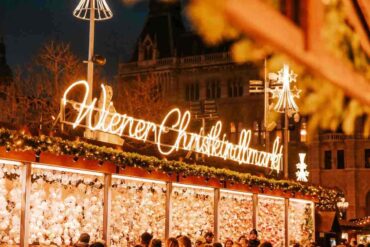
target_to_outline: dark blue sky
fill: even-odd
[[[87,59],[88,45],[88,34],[89,26],[88,22],[77,19],[72,14],[74,8],[78,4],[79,0],[0,0],[0,32],[4,37],[7,49],[7,56],[8,64],[13,68],[28,63],[45,41],[55,39],[71,43],[72,50],[83,59]],[[95,53],[105,55],[108,60],[105,68],[107,73],[111,76],[115,75],[118,59],[127,59],[138,36],[144,23],[147,13],[147,1],[135,5],[134,7],[130,7],[123,4],[122,0],[107,0],[108,3],[112,10],[114,15],[113,19],[97,23],[96,27],[95,44]]]

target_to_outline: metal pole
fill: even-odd
[[[112,175],[110,174],[105,174],[104,177],[104,194],[103,223],[103,238],[106,244],[106,246],[110,246],[110,222],[111,206],[112,196],[111,198],[112,179]]]
[[[31,182],[31,163],[27,162],[22,165],[21,183],[22,189],[21,208],[20,229],[20,247],[24,247],[28,246],[29,236],[29,226],[30,208],[30,204]]]
[[[172,186],[172,182],[167,182],[166,185],[166,200],[165,217],[165,240],[166,240],[170,237],[171,223],[171,202]]]
[[[219,208],[220,194],[220,190],[219,188],[215,188],[214,191],[214,230],[215,242],[218,242],[220,238],[219,233],[219,224],[220,226],[219,219]]]
[[[87,73],[87,80],[89,84],[90,89],[88,97],[88,100],[89,104],[92,100],[93,92],[93,75],[94,65],[92,61],[94,53],[94,42],[95,22],[95,0],[91,0],[90,19],[89,39],[89,47]]]
[[[284,148],[283,146],[284,152],[284,160],[283,164],[284,168],[284,178],[287,179],[289,178],[288,157],[288,152],[289,134],[288,125],[289,121],[288,116],[288,109],[285,109],[284,112]]]
[[[267,64],[266,59],[265,57],[264,64],[264,73],[265,79],[264,77],[265,82],[264,95],[264,122],[265,134],[265,138],[266,152],[269,152],[269,132],[267,129],[268,120],[269,102],[269,82],[267,78]]]

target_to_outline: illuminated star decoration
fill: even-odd
[[[299,97],[301,90],[297,89],[296,85],[292,90],[290,86],[291,82],[296,82],[297,75],[291,70],[290,70],[288,65],[284,65],[282,69],[278,72],[278,83],[282,83],[282,88],[276,87],[272,90],[271,89],[272,97],[274,98],[278,98],[278,101],[274,108],[275,112],[283,112],[288,109],[288,112],[293,113],[298,112],[298,107],[294,100],[294,98],[299,98]]]
[[[304,161],[306,154],[304,153],[299,153],[299,156],[300,162],[296,165],[298,170],[296,173],[297,179],[297,181],[307,182],[308,181],[308,177],[309,173],[306,169],[307,169],[307,164],[304,163]]]

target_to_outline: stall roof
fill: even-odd
[[[335,211],[318,211],[316,217],[317,227],[317,231],[320,232],[328,233],[337,232],[340,230],[340,226],[339,221],[337,215]]]

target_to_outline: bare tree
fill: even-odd
[[[19,124],[28,126],[31,128],[42,128],[49,129],[54,118],[59,114],[60,101],[63,93],[70,83],[76,80],[85,78],[85,71],[82,61],[75,56],[70,49],[70,45],[62,42],[51,41],[43,45],[39,52],[30,64],[16,72],[15,83],[19,89],[17,93],[17,110],[15,113]]]

